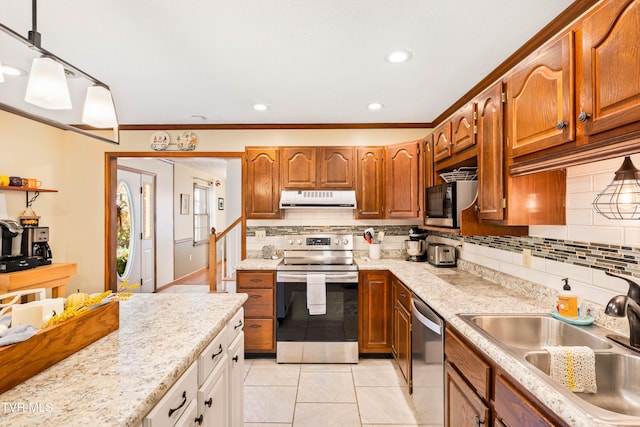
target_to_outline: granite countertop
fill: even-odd
[[[419,297],[426,302],[444,318],[446,322],[475,344],[481,351],[526,388],[551,410],[571,425],[589,427],[613,426],[616,424],[603,424],[592,419],[553,388],[539,378],[531,371],[499,347],[495,345],[457,316],[458,313],[549,313],[552,308],[546,295],[536,293],[541,291],[536,287],[521,289],[507,287],[458,268],[438,268],[426,263],[407,262],[404,258],[400,259],[385,258],[378,260],[355,258],[359,270],[389,270]],[[243,261],[239,269],[268,269],[267,265],[261,260],[248,259]],[[274,261],[271,268],[275,269],[278,262]]]
[[[1,395],[2,411],[0,426],[46,425],[50,427],[79,425],[110,426],[137,426],[169,388],[192,363],[239,309],[247,298],[246,294],[161,294],[136,294],[128,301],[120,303],[120,326],[117,330]]]

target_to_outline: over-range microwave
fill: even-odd
[[[425,224],[436,226],[458,228],[460,225],[460,212],[472,204],[476,197],[478,181],[455,181],[447,183],[433,186],[425,188]]]

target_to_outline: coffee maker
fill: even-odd
[[[35,258],[38,265],[46,265],[51,264],[52,252],[48,243],[49,237],[49,227],[25,227],[23,232],[22,241],[22,252],[26,257]]]
[[[2,259],[7,259],[18,258],[22,256],[21,247],[21,243],[23,228],[19,223],[13,220],[5,219],[0,221],[0,226],[2,233],[2,244],[1,253]]]
[[[405,240],[405,249],[407,253],[407,261],[418,262],[423,262],[427,260],[427,243],[426,239],[428,234],[425,232],[421,232],[418,230],[410,229],[409,240]]]

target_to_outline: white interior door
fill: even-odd
[[[117,220],[118,224],[117,241],[117,269],[118,285],[127,279],[132,283],[140,283],[141,287],[134,292],[154,292],[155,288],[154,250],[155,244],[155,228],[154,224],[155,210],[155,199],[154,176],[124,169],[118,169],[117,206]]]

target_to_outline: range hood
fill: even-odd
[[[356,209],[356,203],[355,190],[283,190],[281,194],[280,203],[280,208],[331,208]]]

